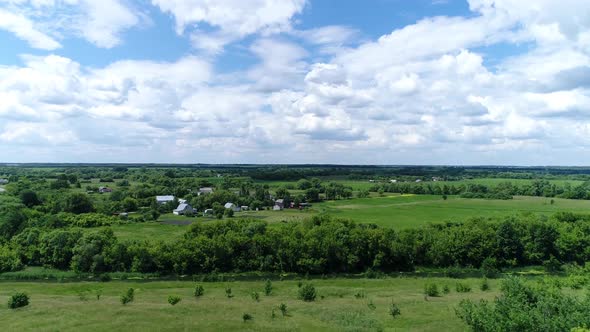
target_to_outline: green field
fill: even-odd
[[[498,281],[491,280],[492,291],[484,292],[479,290],[480,279],[464,279],[459,281],[472,286],[472,293],[456,293],[454,289],[457,280],[442,278],[389,278],[385,279],[331,279],[310,281],[316,288],[318,296],[315,302],[308,303],[297,299],[298,281],[273,281],[273,295],[264,296],[264,281],[251,281],[204,283],[205,293],[202,298],[195,299],[192,294],[196,283],[179,281],[131,282],[114,281],[105,283],[91,282],[60,283],[44,282],[0,282],[0,302],[6,303],[9,295],[16,291],[24,291],[31,296],[31,305],[14,311],[0,306],[0,319],[4,331],[103,331],[115,330],[136,331],[238,331],[377,331],[467,331],[466,325],[455,316],[454,309],[461,299],[493,299],[499,287]],[[425,282],[435,282],[440,287],[447,284],[452,290],[450,294],[440,297],[424,299],[423,291]],[[120,303],[119,298],[128,288],[135,288],[135,301],[125,306]],[[401,315],[394,319],[387,313],[392,300],[401,309]],[[179,295],[183,300],[175,306],[167,304],[168,295]],[[278,308],[281,303],[286,303],[289,315],[284,318]],[[260,302],[254,301],[250,295],[256,290],[260,294]],[[252,314],[253,320],[246,322],[242,319],[244,313]],[[226,286],[232,289],[233,298],[227,298],[225,294]],[[101,292],[100,300],[96,299],[96,292]],[[374,309],[369,308],[369,303],[374,304]],[[276,317],[271,317],[274,308]],[[363,294],[359,299],[355,294]]]
[[[282,211],[275,211],[269,210],[240,212],[235,214],[235,218],[245,218],[263,220],[268,222],[272,226],[284,221],[299,221],[317,214],[324,213],[337,217],[350,219],[360,223],[373,223],[383,227],[398,229],[412,228],[430,223],[434,223],[451,221],[456,222],[463,221],[475,217],[498,217],[507,216],[523,213],[531,213],[549,216],[558,212],[590,213],[590,201],[580,200],[554,199],[554,204],[550,204],[551,199],[547,198],[518,196],[511,200],[466,199],[455,196],[449,196],[447,200],[443,200],[441,196],[423,195],[389,195],[384,197],[331,201],[315,204],[311,209],[302,211],[294,209],[286,209]],[[117,237],[127,240],[147,240],[151,239],[167,241],[179,238],[188,229],[189,223],[214,223],[217,219],[200,217],[192,218],[170,214],[160,216],[159,222],[134,223],[111,226]]]

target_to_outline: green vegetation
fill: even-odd
[[[24,307],[28,305],[29,305],[29,296],[25,293],[17,293],[13,295],[8,299],[8,308],[13,309]]]

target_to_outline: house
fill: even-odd
[[[178,215],[182,215],[195,213],[197,211],[190,205],[185,203],[181,203],[177,208],[173,210],[173,214]]]
[[[6,184],[10,182],[6,179],[2,178],[0,178],[0,185],[2,184]]]
[[[284,200],[285,199],[279,199],[275,200],[275,205],[279,206],[281,210],[285,207]]]
[[[275,204],[273,207],[274,212],[275,211],[279,211],[282,210],[282,207],[278,205]]]
[[[169,202],[171,202],[175,200],[175,197],[172,195],[166,195],[162,196],[156,196],[156,202],[159,204],[165,204]]]
[[[197,195],[212,194],[214,191],[215,190],[211,187],[202,187],[198,189]]]
[[[203,215],[204,217],[209,216],[213,216],[214,214],[214,210],[212,209],[206,209],[205,211],[204,209]]]
[[[240,207],[234,204],[234,203],[229,202],[224,205],[225,210],[226,209],[230,209],[234,211],[235,212],[240,212]]]
[[[111,188],[105,187],[99,187],[98,192],[101,193],[109,193],[113,191]]]

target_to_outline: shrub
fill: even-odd
[[[179,296],[171,295],[168,298],[168,303],[174,306],[174,305],[178,304],[181,300],[181,298]]]
[[[368,300],[370,301],[367,304],[368,308],[372,310],[375,310],[376,309],[376,305],[374,304],[372,300]]]
[[[283,303],[282,302],[279,306],[279,310],[281,311],[282,316],[287,316],[287,305]]]
[[[438,288],[438,286],[434,283],[428,283],[430,284],[426,284],[424,289],[424,293],[426,296],[435,297],[441,296],[440,295]]]
[[[230,287],[226,287],[225,291],[227,298],[231,298],[233,297],[232,290]]]
[[[364,291],[360,291],[358,292],[353,296],[357,299],[361,299],[366,297],[366,295]]]
[[[450,287],[448,285],[444,285],[443,289],[443,293],[445,294],[449,294],[450,292]]]
[[[244,313],[242,317],[244,322],[249,321],[253,319],[253,316],[247,313]]]
[[[264,291],[265,289],[265,294],[266,296],[270,296],[272,293],[272,289],[273,289],[271,281],[268,278],[266,281]]]
[[[457,283],[456,286],[456,291],[459,293],[467,293],[471,291],[471,287],[465,284],[461,283]]]
[[[29,300],[30,302],[29,296],[25,293],[16,293],[11,296],[8,301],[8,306],[10,309],[14,309],[22,307],[29,305]]]
[[[125,305],[134,301],[134,290],[133,288],[129,288],[125,294],[121,296],[120,300],[123,305]]]
[[[401,312],[398,306],[393,302],[392,302],[389,307],[389,313],[392,317],[393,318],[397,317],[397,316],[401,315]]]
[[[194,292],[194,296],[196,297],[200,297],[203,296],[204,292],[204,287],[201,285],[197,285],[195,288]]]
[[[258,292],[255,291],[251,293],[251,296],[254,301],[259,302],[260,300],[260,296]]]
[[[111,281],[111,277],[108,273],[104,273],[99,275],[99,281],[103,282],[107,282]]]
[[[311,284],[306,284],[299,288],[299,298],[306,302],[310,302],[315,301],[316,297],[316,292],[315,287]]]
[[[483,291],[488,291],[490,288],[487,278],[484,278],[482,281],[481,286],[480,284],[480,289]]]
[[[97,301],[101,299],[100,298],[102,294],[102,290],[99,289],[98,291],[97,289],[95,293]]]

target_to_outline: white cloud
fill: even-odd
[[[14,33],[17,37],[28,42],[32,47],[40,49],[53,50],[61,47],[60,43],[53,38],[35,28],[33,22],[29,19],[22,15],[9,12],[1,8],[0,9],[0,28]]]
[[[161,11],[172,14],[176,21],[177,32],[181,34],[190,26],[198,26],[203,23],[217,30],[212,33],[198,30],[193,32],[191,38],[195,46],[215,53],[221,50],[222,46],[230,42],[256,33],[271,34],[290,30],[293,16],[302,12],[307,0],[251,0],[247,1],[237,0],[152,0],[152,4],[159,7]]]
[[[73,36],[83,38],[99,47],[106,48],[112,48],[122,43],[121,34],[130,28],[138,25],[147,18],[136,10],[129,6],[127,1],[119,0],[4,0],[0,2],[0,27],[12,32],[18,37],[28,42],[35,48],[52,50],[61,46],[55,39]],[[1,3],[5,4],[3,9]]]

